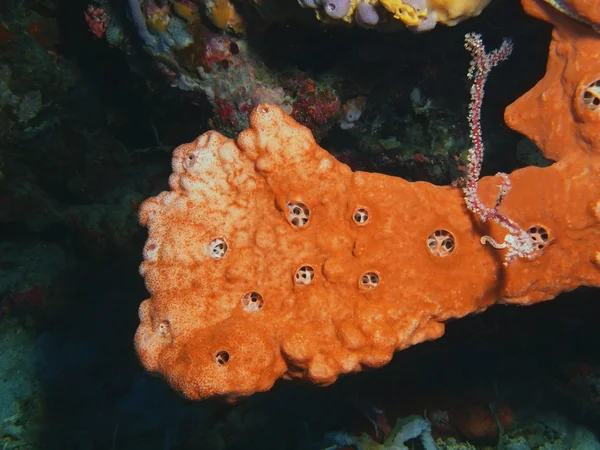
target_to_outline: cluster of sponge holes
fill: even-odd
[[[429,235],[427,239],[427,246],[429,250],[434,256],[439,257],[446,257],[450,255],[454,252],[456,246],[454,236],[449,231],[442,229],[438,229]]]
[[[227,241],[224,237],[219,237],[210,241],[208,245],[208,254],[215,260],[220,260],[226,257],[229,251],[229,245]],[[242,301],[242,305],[246,311],[257,311],[262,308],[264,301],[259,293],[252,292],[244,294]],[[219,366],[226,366],[230,359],[230,354],[225,350],[220,350],[214,355],[215,363]]]
[[[370,216],[368,208],[361,206],[359,206],[354,210],[352,218],[355,224],[359,226],[364,226],[369,222]]]
[[[586,107],[591,111],[597,111],[600,107],[600,80],[597,80],[592,83],[584,90],[583,97],[583,101]]]
[[[214,239],[210,241],[208,251],[209,254],[213,259],[218,260],[225,258],[229,251],[229,245],[224,237],[220,237]]]
[[[533,241],[535,246],[535,249],[539,251],[543,250],[549,243],[551,240],[549,231],[544,227],[535,225],[536,226],[532,226],[528,229],[528,233]]]
[[[359,279],[359,288],[363,290],[370,291],[375,289],[379,286],[380,282],[380,276],[378,272],[374,271],[370,271],[362,274]]]
[[[287,217],[288,222],[295,228],[299,229],[304,228],[309,224],[310,209],[307,206],[307,205],[301,202],[288,202],[287,205],[288,212]]]
[[[243,309],[248,312],[256,312],[262,309],[264,305],[264,301],[263,297],[260,293],[252,291],[244,294],[241,301]],[[219,350],[215,355],[215,363],[219,366],[223,366],[227,365],[230,359],[230,355],[228,351],[224,350]]]
[[[315,271],[313,267],[309,265],[304,265],[297,269],[294,276],[294,280],[296,284],[301,285],[307,285],[311,284],[315,276]]]
[[[245,311],[250,312],[256,312],[262,309],[264,305],[264,300],[261,294],[257,292],[252,291],[244,294],[241,300],[242,306]],[[227,365],[230,359],[230,355],[228,351],[224,350],[220,350],[214,355],[215,363],[219,366],[223,366]]]

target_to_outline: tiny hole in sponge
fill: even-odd
[[[370,218],[369,212],[367,208],[365,207],[357,207],[354,212],[352,217],[355,224],[359,226],[363,226],[367,224]]]
[[[223,259],[227,255],[229,250],[229,246],[227,242],[223,237],[213,239],[209,244],[208,252],[211,257],[216,260]]]
[[[288,202],[287,207],[288,211],[287,218],[289,222],[293,227],[298,229],[305,228],[309,223],[310,210],[304,203],[300,202]]]
[[[380,281],[380,277],[378,273],[374,271],[370,271],[362,274],[359,280],[359,288],[366,290],[373,290],[379,286]]]
[[[228,352],[224,350],[220,350],[215,356],[215,361],[218,365],[222,366],[226,365],[229,361],[230,360],[230,356]]]
[[[528,233],[533,241],[535,249],[540,251],[544,249],[548,245],[550,241],[550,235],[549,231],[545,228],[541,226],[534,225],[528,229]]]
[[[429,250],[434,256],[439,257],[446,257],[453,253],[455,249],[455,240],[453,234],[446,230],[440,229],[433,232],[427,239],[427,246]]]
[[[242,304],[245,311],[251,312],[255,312],[260,310],[264,305],[264,300],[261,294],[257,292],[249,292],[244,294],[242,298]]]
[[[159,325],[158,327],[158,331],[162,336],[166,336],[170,334],[171,330],[170,323],[168,320],[162,320]]]
[[[185,168],[188,169],[192,168],[195,165],[197,158],[196,152],[190,152],[186,157],[183,163]]]
[[[299,268],[295,273],[294,279],[296,284],[303,285],[307,285],[311,284],[315,276],[315,272],[313,268],[309,265],[304,265]]]
[[[600,80],[596,80],[588,86],[585,90],[583,94],[583,100],[586,107],[591,111],[597,111],[600,107]]]

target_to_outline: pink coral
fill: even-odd
[[[106,32],[106,29],[108,25],[108,16],[104,9],[95,7],[90,4],[84,14],[85,20],[87,24],[90,31],[98,38],[103,38]]]

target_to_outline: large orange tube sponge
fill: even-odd
[[[141,270],[151,297],[140,305],[140,324],[134,342],[144,368],[161,376],[190,400],[217,397],[230,401],[270,388],[278,378],[303,378],[322,385],[333,383],[339,375],[385,365],[396,351],[443,335],[445,321],[482,311],[495,303],[530,304],[546,300],[582,285],[600,286],[600,110],[587,93],[600,71],[600,62],[585,58],[600,52],[600,40],[583,25],[561,15],[549,6],[526,0],[527,9],[552,21],[556,26],[548,72],[540,84],[506,111],[507,122],[535,140],[556,163],[546,168],[529,167],[509,174],[513,187],[500,209],[528,230],[538,246],[534,259],[519,259],[504,268],[502,252],[480,243],[482,234],[501,241],[507,231],[495,224],[482,224],[467,210],[461,190],[371,173],[353,172],[317,145],[309,130],[296,122],[275,105],[259,105],[251,115],[249,128],[234,141],[212,131],[175,150],[169,191],[147,200],[140,209],[140,221],[149,231]],[[483,201],[493,205],[500,177],[480,179],[479,193]]]

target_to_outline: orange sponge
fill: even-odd
[[[303,378],[322,385],[333,383],[339,375],[387,364],[395,351],[443,335],[445,321],[481,311],[495,303],[533,304],[582,285],[600,286],[600,112],[593,95],[600,62],[588,56],[600,54],[600,39],[588,28],[539,2],[524,0],[527,10],[556,24],[546,78],[506,111],[507,122],[535,140],[547,156],[559,161],[548,168],[529,167],[510,174],[513,187],[500,209],[528,230],[539,246],[537,259],[519,260],[504,268],[501,252],[479,242],[483,234],[501,241],[506,231],[495,224],[481,224],[466,208],[461,190],[371,173],[353,172],[318,146],[310,132],[274,105],[259,105],[251,116],[249,129],[241,133],[236,142],[210,131],[174,151],[170,190],[146,201],[140,209],[140,221],[149,231],[141,270],[151,297],[140,305],[140,324],[134,342],[144,368],[163,376],[174,388],[193,400],[215,396],[230,401],[270,388],[278,378]],[[500,179],[490,176],[480,181],[480,197],[488,204],[494,203]]]

